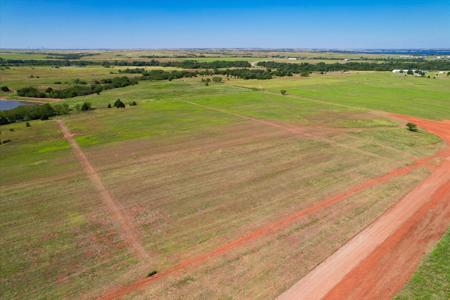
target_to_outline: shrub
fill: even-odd
[[[287,94],[287,90],[283,90],[285,89],[281,90],[280,89],[280,93],[283,95],[286,95]]]
[[[81,111],[88,111],[92,109],[91,106],[92,105],[88,102],[84,102],[81,107]]]
[[[152,270],[154,271],[149,272],[147,276],[147,277],[151,277],[157,274],[158,272],[156,270]]]
[[[305,77],[309,77],[309,75],[310,73],[306,71],[304,73],[303,71],[300,75],[300,76]]]
[[[27,97],[39,97],[40,93],[36,88],[32,87],[27,87],[17,90],[17,94],[18,96]]]
[[[136,106],[137,105],[136,101],[133,101],[128,104],[131,106]]]
[[[407,123],[406,126],[409,131],[416,132],[418,131],[417,125],[414,123]]]
[[[114,107],[119,108],[125,108],[125,104],[119,99],[117,99],[114,103]]]
[[[5,92],[9,92],[11,90],[6,86],[1,86],[0,90],[1,88],[1,91]]]
[[[26,122],[26,127],[31,127],[31,124],[28,122]]]
[[[224,82],[223,81],[222,77],[218,76],[215,76],[212,78],[213,82],[218,83]]]
[[[112,108],[111,104],[108,104],[107,108]]]

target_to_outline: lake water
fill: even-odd
[[[31,103],[24,102],[22,101],[6,100],[0,99],[0,111],[5,110],[7,110],[15,108],[22,105],[30,105]]]

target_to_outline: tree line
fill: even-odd
[[[151,66],[172,67],[176,67],[188,69],[206,69],[229,68],[247,68],[252,67],[248,61],[219,61],[221,60],[204,62],[194,60],[170,61],[163,62],[158,60],[142,61],[113,61],[67,60],[34,60],[12,59],[8,59],[0,58],[0,65],[5,66],[19,66],[23,65],[40,66],[54,66],[58,67],[65,66],[77,66],[100,65],[107,67],[116,66]]]
[[[41,105],[27,105],[19,106],[13,109],[8,110],[0,111],[0,125],[3,125],[20,121],[26,121],[39,119],[43,120],[47,120],[51,117],[58,115],[68,114],[70,111],[68,104],[59,104],[53,105],[47,104]]]
[[[303,63],[298,64],[292,63],[283,63],[271,61],[258,62],[257,65],[266,68],[270,71],[276,69],[275,75],[280,76],[289,76],[289,74],[297,74],[305,72],[319,72],[342,71],[391,71],[395,69],[410,69],[433,70],[450,70],[450,60],[432,61],[427,61],[407,62],[396,60],[381,63],[361,62],[335,63],[327,64],[322,62],[317,64]]]
[[[107,79],[95,80],[92,84],[88,84],[83,82],[85,84],[77,84],[73,86],[67,88],[59,89],[54,89],[50,87],[43,91],[38,89],[34,87],[27,87],[17,90],[17,95],[24,97],[47,98],[59,98],[61,99],[87,95],[96,93],[99,94],[104,90],[112,89],[117,88],[124,87],[137,84],[138,80],[135,78],[131,78],[124,76]]]

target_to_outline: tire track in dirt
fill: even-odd
[[[427,246],[439,239],[444,234],[449,221],[450,177],[450,150],[448,146],[450,142],[450,121],[441,122],[425,120],[392,114],[409,122],[415,122],[421,127],[441,137],[447,144],[447,148],[440,151],[437,155],[442,161],[438,167],[434,169],[431,175],[403,198],[387,212],[358,234],[279,297],[280,300],[297,299],[390,299],[404,284],[414,271],[423,253],[427,251]],[[426,223],[429,218],[432,226]]]
[[[119,233],[121,237],[136,256],[141,259],[148,260],[149,256],[142,245],[139,240],[137,231],[128,218],[123,212],[123,208],[121,206],[113,197],[104,185],[96,170],[90,162],[74,138],[69,129],[62,120],[57,120],[58,125],[63,133],[64,137],[69,143],[75,156],[80,163],[84,171],[96,189],[103,203],[106,207],[111,215],[112,219],[119,227]]]
[[[116,287],[109,290],[104,294],[99,297],[99,299],[115,299],[120,298],[136,290],[141,289],[158,280],[204,263],[209,260],[223,255],[235,249],[246,245],[251,242],[276,233],[300,220],[305,217],[312,215],[321,210],[332,206],[359,192],[389,181],[393,178],[405,175],[420,167],[424,167],[439,154],[417,160],[406,166],[395,169],[386,174],[372,178],[349,188],[345,191],[333,196],[324,199],[310,206],[262,226],[209,252],[205,253],[186,259],[171,267],[151,277],[139,279],[127,285]]]

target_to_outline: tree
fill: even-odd
[[[9,92],[11,90],[6,86],[1,86],[0,90],[1,88],[1,91],[5,92]]]
[[[418,131],[417,125],[414,123],[410,123],[410,122],[406,124],[406,126],[409,131],[416,132]]]
[[[26,122],[26,127],[31,127],[31,124],[28,122]]]
[[[414,74],[412,70],[409,69],[407,72],[408,75],[413,75]]]
[[[283,90],[285,89],[281,90],[280,89],[280,93],[283,95],[286,95],[287,94],[287,90]]]
[[[125,104],[118,98],[114,103],[114,107],[119,108],[125,108]]]
[[[88,102],[84,102],[81,107],[81,111],[88,111],[92,109],[91,106],[92,105]]]
[[[111,108],[112,107],[111,104],[108,104],[107,108]]]

